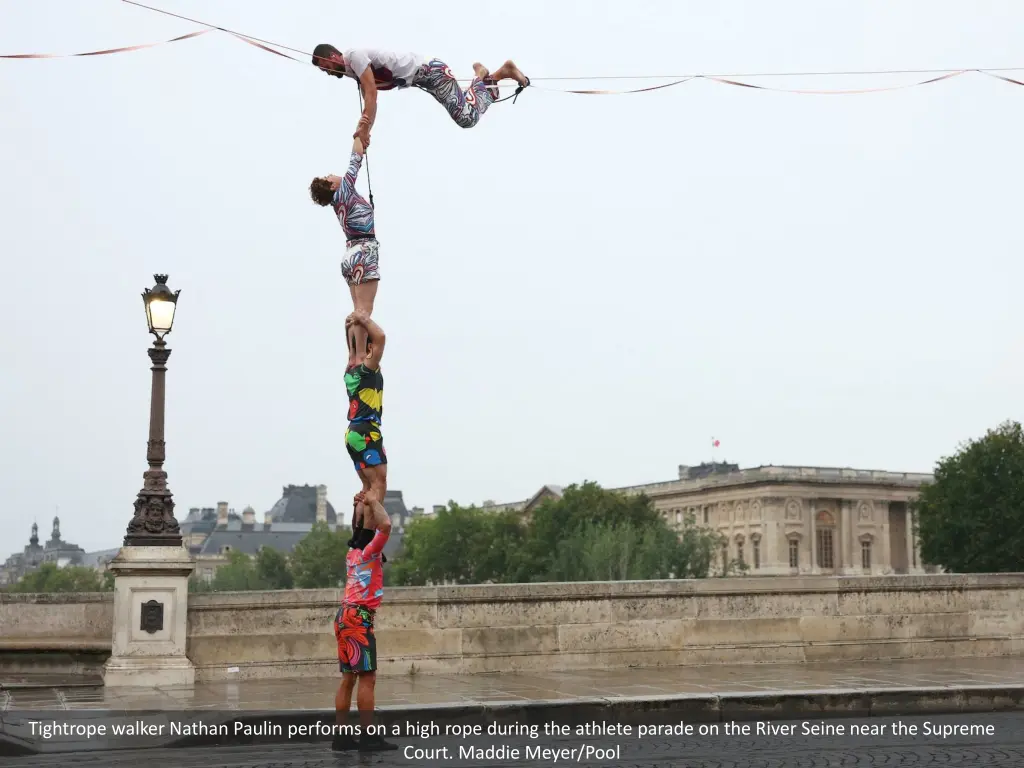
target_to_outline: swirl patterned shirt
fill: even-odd
[[[356,152],[352,152],[348,168],[332,200],[332,205],[348,241],[367,239],[375,236],[373,207],[356,191],[356,181],[364,156]]]

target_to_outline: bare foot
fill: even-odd
[[[496,84],[498,79],[492,78],[488,69],[479,63],[474,63],[473,66],[476,77],[482,82],[487,85],[489,93],[494,101],[498,100],[500,96],[500,91]]]
[[[529,82],[529,80],[516,65],[512,60],[507,60],[500,70],[506,73],[506,77],[513,79],[521,86],[526,86]]]

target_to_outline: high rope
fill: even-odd
[[[1024,71],[1024,67],[966,67],[951,69],[911,69],[786,72],[754,72],[719,74],[586,76],[531,78],[531,88],[552,92],[586,95],[620,95],[648,92],[684,84],[696,79],[701,79],[744,88],[785,93],[817,95],[844,95],[886,92],[927,85],[947,80],[972,72],[1024,87],[1024,82],[998,73]],[[164,15],[206,27],[206,29],[159,42],[68,54],[31,53],[27,54],[0,54],[0,59],[45,59],[82,57],[126,53],[191,39],[211,31],[223,32],[259,49],[299,63],[312,63],[314,57],[312,53],[253,36],[130,0],[122,2]],[[792,89],[758,85],[737,80],[737,78],[905,75],[936,75],[922,81],[886,87],[845,89]],[[668,79],[672,81],[648,87],[622,90],[552,88],[533,84],[542,82],[633,80],[653,80]],[[299,59],[281,50],[304,55],[306,60]],[[471,82],[472,79],[460,79],[460,82]]]
[[[370,173],[368,153],[368,148],[363,146],[363,154],[366,173],[367,184],[369,193],[369,201],[371,209],[375,210]],[[362,90],[361,84],[357,82],[357,86],[359,97],[360,107],[360,111],[362,114],[364,108]]]

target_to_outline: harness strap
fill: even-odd
[[[375,209],[370,173],[368,153],[368,149],[364,146],[364,162],[369,193],[369,200],[371,208]],[[359,96],[360,108],[360,112],[362,112],[364,108],[361,84],[357,81],[357,87]]]

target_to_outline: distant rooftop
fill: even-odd
[[[262,547],[266,547],[277,550],[283,553],[290,553],[299,542],[308,534],[309,530],[289,532],[279,532],[258,530],[242,532],[222,531],[213,531],[204,542],[200,551],[201,555],[217,555],[230,551],[235,551],[250,555],[256,555]]]
[[[317,486],[303,485],[288,485],[283,488],[282,497],[271,509],[270,513],[274,523],[315,523],[317,518]],[[326,501],[326,517],[328,523],[335,525],[338,521],[336,512],[330,501]]]
[[[609,489],[625,493],[659,494],[682,491],[694,491],[706,488],[742,485],[775,484],[791,482],[831,485],[840,484],[853,484],[913,488],[932,482],[934,476],[929,473],[916,473],[829,467],[764,465],[740,470],[739,465],[725,462],[707,462],[696,466],[682,465],[678,467],[678,479]],[[499,504],[489,501],[482,506],[489,511],[516,511],[530,508],[544,496],[557,497],[562,495],[563,487],[549,484],[544,486],[528,500]]]
[[[915,473],[835,467],[789,466],[764,465],[741,470],[735,465],[720,465],[716,467],[729,467],[728,471],[717,470],[705,471],[683,465],[679,467],[680,479],[619,488],[613,490],[639,493],[662,492],[742,485],[773,484],[792,482],[816,484],[855,484],[915,488],[933,481],[933,475],[929,473]],[[694,477],[690,472],[697,469]],[[700,465],[707,468],[712,465]]]

